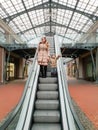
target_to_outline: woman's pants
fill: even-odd
[[[40,66],[40,71],[42,75],[42,77],[46,77],[47,71],[47,66],[41,65]]]

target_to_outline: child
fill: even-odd
[[[53,76],[53,77],[57,75],[57,60],[60,59],[58,58],[62,56],[58,55],[57,58],[55,54],[53,54],[52,56],[51,54],[50,60],[51,72],[51,76]]]

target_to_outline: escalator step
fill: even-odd
[[[38,84],[39,91],[40,90],[46,90],[50,91],[57,90],[58,85],[56,84]]]
[[[59,108],[59,101],[57,100],[47,100],[49,101],[45,100],[37,100],[35,103],[35,107],[36,109],[40,109],[43,110],[41,109],[46,110],[50,110],[48,109],[53,110],[54,109],[55,110]]]
[[[37,94],[37,98],[40,99],[51,99],[49,100],[54,99],[58,99],[58,92],[56,91],[38,91]]]
[[[41,123],[35,123],[32,128],[31,130],[61,130],[61,125],[56,123],[55,124],[49,123],[50,124],[46,123],[45,124]]]
[[[42,83],[48,83],[46,84],[50,83],[49,84],[53,83],[57,83],[57,78],[49,77],[45,78],[39,78],[39,82]]]
[[[55,110],[35,110],[33,117],[34,115],[34,122],[48,123],[53,123],[56,122],[54,123],[60,122],[60,115],[59,111]]]
[[[51,77],[51,70],[50,73],[47,69],[47,77]]]

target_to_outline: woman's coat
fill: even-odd
[[[49,45],[46,43],[41,43],[43,42],[39,43],[38,50],[38,64],[41,65],[47,66],[49,61]]]

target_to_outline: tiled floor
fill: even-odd
[[[95,83],[88,82],[81,80],[77,80],[73,78],[68,78],[69,89],[71,96],[76,102],[77,104],[87,116],[93,123],[97,129],[98,130],[98,84],[93,84]],[[14,81],[4,85],[0,85],[0,121],[2,121],[5,116],[6,118],[6,116],[17,104],[18,103],[23,91],[25,84],[26,80],[18,80]]]
[[[94,83],[81,80],[77,80],[72,78],[69,78],[68,82],[69,86],[69,89],[71,97],[75,100],[77,104],[86,115],[93,123],[97,130],[98,130],[98,84],[96,84]]]
[[[9,112],[16,106],[19,101],[19,100],[21,97],[25,84],[25,80],[15,80],[15,81],[2,85],[0,85],[0,122],[4,119]]]

